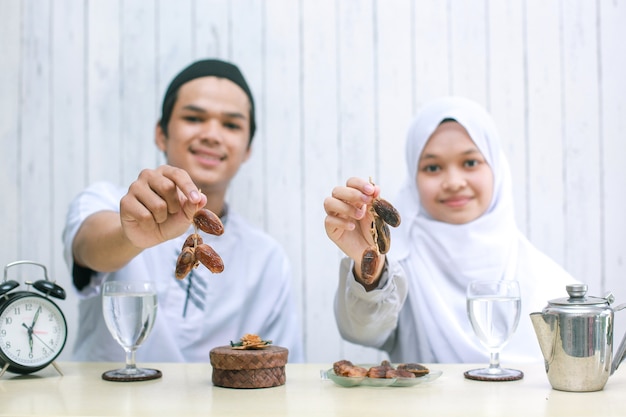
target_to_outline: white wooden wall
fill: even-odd
[[[343,342],[337,333],[332,310],[340,254],[324,233],[322,201],[332,188],[352,175],[371,176],[383,187],[383,196],[393,197],[404,174],[403,142],[410,120],[424,102],[444,94],[465,95],[482,103],[495,115],[513,170],[518,223],[535,244],[589,285],[596,296],[612,289],[619,301],[626,301],[626,93],[626,0],[159,0],[0,0],[0,263],[29,259],[44,263],[70,295],[62,304],[73,329],[78,319],[69,272],[62,259],[61,236],[67,204],[84,186],[101,179],[128,185],[143,167],[153,167],[163,162],[152,141],[163,89],[178,70],[197,58],[219,57],[237,62],[247,77],[257,100],[259,129],[251,158],[234,183],[230,197],[233,206],[284,243],[294,267],[294,282],[306,337],[306,352],[310,362],[331,362],[343,357],[359,361],[378,360],[380,353]],[[62,358],[69,359],[73,332]],[[618,312],[617,323],[626,321]]]

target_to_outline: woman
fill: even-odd
[[[574,281],[570,275],[530,243],[519,230],[515,222],[510,173],[493,120],[481,106],[465,98],[447,97],[433,101],[423,108],[410,127],[406,144],[407,177],[394,204],[402,217],[400,227],[392,229],[390,253],[382,255],[372,283],[364,280],[360,273],[362,252],[372,244],[369,230],[372,219],[366,208],[380,193],[380,188],[361,178],[350,178],[344,187],[336,187],[324,203],[327,215],[325,225],[327,234],[348,257],[341,262],[339,284],[335,301],[335,315],[341,335],[348,341],[385,350],[393,362],[488,362],[488,353],[473,332],[466,313],[466,286],[473,279],[519,280],[522,297],[522,311],[518,329],[502,352],[506,362],[542,361],[542,357],[528,314],[542,308],[549,299],[564,295],[566,284]]]

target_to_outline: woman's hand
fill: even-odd
[[[348,179],[345,186],[338,186],[333,189],[331,196],[324,199],[324,208],[327,215],[325,219],[325,229],[328,236],[346,255],[355,261],[355,276],[361,282],[361,260],[363,253],[367,248],[372,247],[374,243],[370,232],[373,218],[367,207],[380,195],[380,188],[376,185],[371,184],[367,179],[353,177]],[[379,267],[376,275],[378,278],[384,264],[384,255],[381,255]]]

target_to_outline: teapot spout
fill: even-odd
[[[530,314],[531,321],[535,330],[536,335],[546,364],[552,361],[553,351],[555,336],[555,316],[541,313],[539,312],[535,312]]]

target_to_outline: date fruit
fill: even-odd
[[[389,251],[390,247],[390,230],[387,224],[380,217],[376,217],[374,221],[374,226],[376,229],[376,242],[380,253],[385,254]]]
[[[196,247],[195,252],[196,259],[206,267],[213,273],[221,273],[224,269],[224,265],[222,259],[212,247],[206,244],[201,244]]]
[[[389,202],[382,198],[378,197],[373,200],[368,210],[373,219],[371,224],[370,231],[373,243],[373,246],[365,250],[362,255],[361,262],[361,278],[365,284],[370,284],[374,282],[380,255],[385,254],[390,250],[391,241],[390,230],[388,226],[396,227],[400,225],[401,220],[400,215],[396,208]],[[374,185],[371,177],[369,182]]]
[[[370,247],[363,252],[361,264],[361,278],[365,284],[372,284],[376,277],[374,272],[376,272],[379,258],[379,254],[377,248],[373,247]]]
[[[199,229],[206,233],[218,236],[222,235],[224,231],[223,225],[221,221],[217,215],[208,209],[202,208],[195,213],[193,219],[194,225]]]
[[[194,248],[188,246],[184,247],[177,260],[175,272],[176,279],[182,279],[186,277],[193,268],[197,266],[197,262]]]
[[[387,201],[381,198],[378,198],[373,201],[372,206],[377,215],[386,223],[393,227],[399,227],[401,220],[400,215],[396,208]]]
[[[194,233],[189,235],[183,245],[183,249],[187,247],[195,248],[197,246],[201,244],[203,244],[203,240],[201,236],[196,233]]]
[[[203,242],[202,238],[198,233],[198,228],[206,233],[218,236],[222,235],[224,231],[223,225],[219,217],[214,213],[208,209],[202,208],[195,213],[193,217],[193,223],[195,231],[187,237],[181,249],[181,252],[177,260],[175,270],[175,277],[178,279],[183,279],[195,268],[202,264],[213,273],[221,273],[224,269],[224,265],[222,259],[212,247]]]

